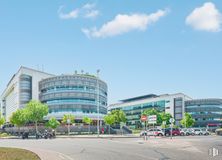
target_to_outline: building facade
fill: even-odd
[[[25,67],[21,67],[17,73],[13,75],[6,88],[2,94],[0,104],[0,110],[2,114],[8,123],[10,117],[17,109],[22,108],[31,100],[38,100],[45,103],[49,106],[49,113],[46,119],[48,119],[52,116],[54,116],[58,119],[62,118],[64,114],[73,114],[75,117],[75,119],[81,119],[85,116],[95,119],[100,118],[101,120],[107,112],[107,84],[103,81],[95,76],[87,74],[81,74],[65,75],[57,76],[36,70]],[[99,113],[98,115],[97,106],[99,106]]]
[[[97,109],[97,104],[99,101],[99,116],[101,120],[107,112],[107,84],[103,81],[94,76],[86,74],[76,74],[72,75],[66,75],[56,76],[49,78],[40,81],[39,86],[40,93],[39,98],[42,103],[46,103],[49,107],[49,113],[47,117],[49,119],[52,115],[58,119],[62,119],[64,114],[71,114],[75,116],[75,119],[80,120],[85,116],[89,117],[93,119],[97,119],[98,114]],[[97,96],[99,92],[99,97]]]
[[[191,100],[191,98],[181,93],[176,93],[178,94],[173,94],[155,95],[153,94],[141,96],[123,100],[122,99],[120,103],[114,104],[109,105],[108,110],[110,111],[118,109],[122,110],[125,112],[127,120],[126,125],[134,129],[141,128],[142,124],[140,119],[142,114],[144,110],[151,108],[155,108],[161,111],[165,111],[166,113],[170,113],[175,119],[175,124],[178,125],[183,116],[185,108],[185,101],[187,100]]]
[[[7,122],[9,121],[9,118],[13,112],[20,108],[24,107],[24,105],[32,99],[35,100],[39,100],[39,87],[38,85],[40,80],[50,77],[54,75],[50,74],[36,70],[21,66],[16,74],[14,74],[1,96],[1,111]]]
[[[222,125],[222,99],[197,99],[195,100],[190,100],[185,102],[185,111],[191,114],[192,116],[195,120],[195,125],[193,126],[200,127],[213,126]]]

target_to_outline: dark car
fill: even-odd
[[[172,134],[173,136],[177,136],[181,134],[179,129],[177,128],[172,128]],[[165,128],[165,136],[170,136],[171,134],[171,128],[167,128],[166,130]]]

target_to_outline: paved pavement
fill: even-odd
[[[40,156],[42,160],[109,160],[166,160],[170,159],[175,160],[218,160],[222,160],[222,137],[216,136],[190,136],[186,137],[176,137],[172,139],[166,138],[149,138],[146,142],[140,138],[117,138],[119,137],[102,139],[90,138],[60,138],[49,140],[42,139],[40,140],[31,140],[9,139],[0,139],[0,147],[17,147],[21,148],[28,149],[36,153]],[[214,148],[219,150],[219,155],[214,157],[210,156],[208,152],[210,148]]]

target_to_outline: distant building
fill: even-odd
[[[222,126],[222,99],[214,99],[210,98],[212,99],[202,99],[190,100],[185,102],[185,111],[191,114],[192,116],[195,120],[195,125],[193,126],[197,127],[216,126]]]
[[[9,121],[9,118],[13,112],[20,108],[24,107],[24,105],[32,99],[37,100],[39,100],[39,81],[46,78],[54,76],[55,75],[50,74],[40,71],[28,68],[22,66],[20,68],[16,74],[14,74],[1,96],[1,110],[2,114],[6,119],[6,121]]]
[[[127,119],[126,125],[130,127],[135,129],[140,128],[142,127],[141,120],[140,120],[142,112],[147,109],[151,108],[155,108],[161,111],[165,111],[166,113],[170,113],[175,119],[175,124],[178,125],[183,116],[185,108],[185,101],[190,100],[191,100],[191,98],[181,93],[176,93],[178,94],[169,94],[159,95],[151,94],[132,98],[123,100],[120,101],[120,103],[112,104],[108,106],[108,110],[110,111],[118,109],[122,110],[125,112]]]
[[[40,95],[40,101],[47,104],[49,107],[49,115],[46,117],[49,118],[52,116],[56,117],[58,119],[62,119],[64,114],[70,114],[74,115],[76,120],[81,120],[85,116],[89,117],[96,120],[98,115],[97,108],[97,92],[99,87],[99,116],[101,120],[107,112],[107,84],[103,81],[92,75],[84,74],[74,74],[72,75],[66,75],[56,76],[42,80],[39,85]]]

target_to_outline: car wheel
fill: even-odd
[[[167,136],[170,136],[170,134],[168,133],[164,134]]]
[[[179,135],[183,136],[186,134],[182,133]]]
[[[159,133],[158,136],[163,136],[163,134]]]

